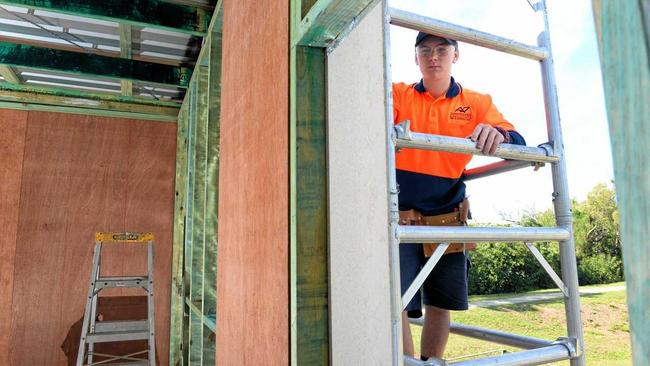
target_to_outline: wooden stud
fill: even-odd
[[[325,85],[325,49],[298,46],[296,40],[302,37],[300,25],[304,15],[315,1],[311,0],[292,0],[291,5],[291,36],[292,42],[290,56],[290,275],[291,365],[329,365],[329,319],[327,259],[328,254],[327,221],[327,184],[325,126]]]
[[[128,59],[132,59],[133,54],[132,49],[132,26],[128,24],[121,23],[119,24],[120,44],[120,54],[121,58]],[[122,95],[128,96],[132,96],[133,92],[132,81],[130,80],[121,80],[121,89]]]
[[[189,118],[187,104],[184,104],[179,114],[177,130],[177,142],[176,165],[174,221],[172,253],[170,324],[170,338],[169,355],[170,365],[181,365],[183,361],[183,332],[185,303],[184,302],[184,258],[183,254],[186,212],[187,188],[187,162],[188,122]]]
[[[328,365],[329,361],[328,244],[327,221],[327,175],[326,152],[326,62],[325,49],[298,46],[296,50],[296,73],[295,77],[296,99],[295,104],[296,112],[296,168],[295,188],[296,200],[296,243],[296,301],[297,365]]]
[[[208,97],[207,154],[206,179],[206,204],[205,223],[206,221],[204,260],[204,286],[202,295],[204,304],[204,318],[211,319],[216,318],[216,287],[218,240],[219,161],[219,157],[221,93],[220,86],[221,82],[222,18],[222,12],[214,16],[218,19],[209,37],[209,60],[208,83],[206,93]],[[204,329],[202,344],[203,362],[208,365],[216,363],[216,337],[215,330],[213,327],[210,332]]]
[[[196,79],[193,79],[188,88],[188,121],[187,164],[187,175],[186,222],[184,244],[184,270],[183,274],[185,286],[183,295],[185,304],[191,301],[191,290],[192,258],[194,242],[194,220],[196,211],[194,206],[195,202],[194,197],[195,191],[194,186],[196,182],[194,169],[195,165],[194,161],[196,157],[196,117]],[[191,354],[191,345],[190,341],[191,335],[192,315],[188,314],[186,321],[183,326],[184,330],[183,342],[184,358],[185,362],[189,362],[189,357]]]
[[[191,240],[186,253],[190,253],[191,259],[187,263],[186,274],[189,278],[189,294],[187,300],[201,312],[197,313],[190,313],[189,333],[190,353],[190,364],[203,364],[202,356],[203,320],[203,305],[202,292],[204,284],[204,265],[205,237],[206,178],[207,120],[207,68],[203,66],[198,66],[199,77],[191,84],[191,90],[193,102],[190,106],[194,112],[193,117],[189,122],[194,125],[192,143],[189,148],[193,154],[192,195],[193,202]]]
[[[120,80],[121,93],[125,96],[132,96],[133,92],[133,82],[129,80]]]

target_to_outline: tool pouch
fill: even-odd
[[[424,216],[414,210],[400,211],[400,225],[407,225],[434,226],[466,226],[469,214],[469,201],[465,198],[455,211],[450,213],[432,216]],[[444,254],[460,252],[467,250],[474,250],[476,247],[476,243],[452,243],[447,249]],[[430,257],[440,243],[423,243],[423,249],[425,257]]]

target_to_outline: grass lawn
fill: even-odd
[[[581,310],[585,336],[585,349],[588,365],[613,366],[632,365],[625,290],[605,293],[581,296]],[[452,312],[452,321],[460,323],[545,339],[553,340],[566,335],[564,307],[562,300],[554,300],[524,304],[501,306],[489,308],[474,308],[466,311]],[[514,348],[486,342],[452,334],[450,337],[445,358],[449,360],[459,357],[491,351],[490,355],[500,354],[501,350],[518,351]],[[412,327],[417,352],[419,352],[419,341],[421,329],[418,325]],[[568,361],[555,363],[554,365],[569,365]],[[480,297],[470,297],[470,302],[477,301]]]

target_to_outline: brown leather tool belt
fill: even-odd
[[[469,213],[469,202],[465,198],[454,211],[450,213],[432,216],[425,216],[415,210],[400,211],[400,225],[436,226],[466,226]],[[444,254],[460,252],[467,250],[474,250],[476,247],[476,243],[452,243],[447,249]],[[423,243],[424,254],[427,258],[431,256],[440,243]]]

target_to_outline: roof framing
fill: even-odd
[[[159,63],[176,64],[193,64],[200,49],[201,37],[177,32],[172,33],[152,28],[143,28],[124,23],[112,22],[101,22],[91,19],[67,16],[55,13],[36,13],[27,8],[5,7],[0,7],[0,40],[15,43],[28,44],[52,48],[86,52],[117,57],[120,53],[120,28],[122,24],[131,26],[133,58]]]
[[[186,87],[192,72],[191,68],[173,66],[120,58],[116,58],[99,55],[74,52],[0,42],[0,64],[32,68],[42,70],[48,70],[63,71],[80,75],[100,76],[112,78],[149,82],[180,87]]]
[[[119,116],[131,115],[135,118],[170,120],[177,114],[190,79],[215,7],[211,0],[0,0],[0,92],[7,92],[0,100],[0,108],[18,108],[80,113],[81,109],[96,110],[93,114],[108,115],[112,107]]]
[[[201,8],[157,0],[138,0],[134,1],[126,0],[40,0],[1,0],[0,4],[19,6],[85,17],[87,18],[125,23],[145,27],[164,29],[171,31],[203,36],[209,24],[211,11]]]

